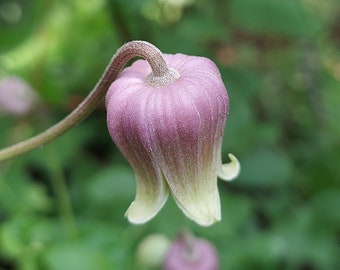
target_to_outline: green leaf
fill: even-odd
[[[45,262],[48,269],[53,270],[95,270],[93,269],[104,270],[115,269],[115,266],[111,265],[104,255],[98,250],[92,249],[88,247],[81,244],[59,243],[54,246],[50,249],[48,251],[45,258]]]
[[[42,20],[47,10],[47,2],[42,0],[27,1],[23,0],[12,1],[10,0],[4,0],[0,2],[0,34],[1,38],[0,49],[0,53],[11,49],[16,46],[21,42],[31,36],[38,25]]]
[[[266,0],[234,0],[232,3],[232,10],[231,12],[233,20],[237,23],[237,25],[248,31],[252,31],[256,33],[267,33],[277,35],[283,34],[292,36],[314,34],[319,27],[315,18],[312,18],[303,10],[299,1],[288,1]]]
[[[266,187],[281,186],[287,184],[291,178],[292,173],[293,169],[291,162],[288,156],[284,153],[265,148],[263,149],[257,149],[257,151],[250,152],[247,156],[243,157],[240,161],[242,165],[241,174],[239,179],[237,183],[241,185],[260,186]]]

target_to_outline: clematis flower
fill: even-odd
[[[202,226],[208,226],[221,219],[220,201],[217,184],[217,176],[225,180],[232,180],[238,175],[240,168],[238,161],[233,155],[229,153],[230,163],[222,165],[221,160],[221,149],[224,127],[229,107],[229,99],[218,69],[212,61],[203,57],[190,56],[182,54],[162,54],[170,73],[160,78],[153,76],[151,68],[148,62],[144,60],[137,60],[129,67],[125,68],[111,85],[106,96],[107,122],[109,132],[113,140],[131,165],[135,173],[137,190],[135,199],[127,210],[126,215],[130,222],[138,224],[145,223],[158,213],[166,201],[170,193],[185,215]]]

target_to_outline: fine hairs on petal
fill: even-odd
[[[175,70],[171,68],[169,68],[169,71],[165,74],[162,76],[156,76],[152,73],[150,73],[146,80],[146,83],[151,86],[154,87],[159,87],[164,86],[171,83],[176,80],[180,77],[180,74]]]
[[[230,162],[225,164],[221,164],[221,165],[218,171],[218,177],[223,180],[228,181],[230,181],[234,179],[239,175],[240,171],[241,168],[240,163],[236,157],[233,154],[229,153],[228,156],[229,157],[231,161]]]
[[[158,185],[150,184],[147,180],[137,175],[136,177],[137,183],[137,191],[135,200],[131,203],[128,209],[125,214],[129,221],[134,224],[141,224],[145,223],[154,217],[160,210],[163,206],[167,200],[169,193],[168,187],[165,181],[160,181]]]

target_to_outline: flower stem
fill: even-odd
[[[131,41],[122,46],[115,54],[112,58],[103,75],[94,88],[84,100],[67,116],[62,120],[53,126],[41,133],[33,137],[0,150],[0,162],[10,159],[30,151],[36,148],[41,147],[57,138],[78,124],[88,116],[98,105],[106,93],[110,85],[117,77],[121,70],[129,60],[135,57],[141,57],[148,61],[152,69],[153,76],[157,77],[161,77],[169,73],[169,69],[164,59],[160,50],[150,43],[143,41]]]
[[[59,215],[62,224],[67,234],[67,236],[74,240],[77,238],[77,231],[76,220],[73,212],[71,200],[68,190],[65,177],[61,167],[60,161],[58,157],[57,152],[55,147],[50,147],[48,153],[50,172],[50,176],[51,184],[53,188],[54,195],[56,199]]]
[[[195,249],[195,236],[188,230],[184,230],[179,236],[183,242],[184,246],[183,255],[184,259],[188,261],[194,261],[197,259],[197,255]]]

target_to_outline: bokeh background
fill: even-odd
[[[134,197],[135,185],[133,172],[111,140],[106,129],[106,113],[103,104],[81,124],[49,145],[0,165],[0,269],[34,270],[143,269],[135,255],[139,244],[149,234],[160,233],[172,239],[185,228],[213,243],[217,249],[222,269],[237,270],[257,269],[332,270],[340,269],[340,60],[340,5],[338,0],[97,0],[90,1],[71,0],[0,0],[0,79],[9,76],[19,76],[35,89],[41,101],[31,114],[20,117],[3,113],[0,116],[0,148],[36,134],[62,119],[83,99],[96,83],[114,52],[125,42],[135,39],[147,40],[166,52],[206,56],[214,60],[219,67],[231,99],[230,115],[226,126],[223,145],[224,159],[230,151],[238,157],[242,165],[242,171],[237,180],[229,183],[219,182],[223,220],[210,228],[201,228],[185,218],[171,198],[153,221],[141,226],[130,225],[123,214]]]

